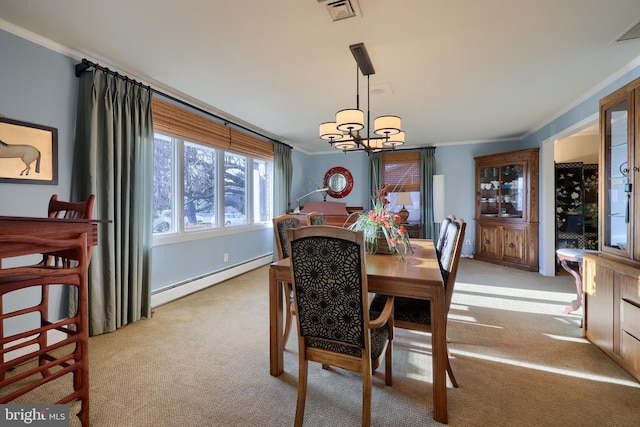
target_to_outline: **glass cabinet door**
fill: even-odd
[[[523,216],[524,204],[526,200],[525,195],[524,169],[522,164],[505,165],[501,169],[501,217],[522,218]]]
[[[500,171],[498,167],[488,167],[486,168],[482,168],[480,172],[480,187],[479,191],[481,196],[480,201],[480,215],[486,217],[497,217],[500,210],[499,204],[500,192],[500,181],[499,183]]]
[[[486,217],[521,218],[523,217],[524,204],[526,201],[524,175],[524,169],[523,164],[511,164],[498,167],[489,167],[481,169],[480,174],[480,215]]]
[[[629,126],[628,113],[629,101],[627,98],[604,111],[604,130],[603,134],[604,144],[604,197],[603,250],[621,251],[628,255],[629,239],[629,224],[631,185],[629,178]]]

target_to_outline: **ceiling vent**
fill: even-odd
[[[624,41],[629,40],[636,39],[640,38],[640,20],[638,20],[628,29],[621,35],[617,38],[616,37],[616,41]]]
[[[357,0],[338,0],[334,1],[322,0],[318,0],[318,3],[326,3],[325,6],[331,18],[334,22],[358,16],[358,9]]]

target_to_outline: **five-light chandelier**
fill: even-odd
[[[367,153],[378,152],[385,150],[392,150],[405,143],[405,133],[401,129],[401,118],[397,116],[381,116],[375,119],[373,129],[374,136],[370,135],[371,125],[369,103],[370,92],[369,87],[369,76],[375,72],[363,42],[349,47],[357,63],[357,82],[356,109],[344,109],[336,112],[336,121],[321,123],[319,127],[320,138],[329,142],[332,146],[345,152],[350,151],[366,151]],[[365,123],[365,113],[360,109],[359,90],[359,71],[367,78],[367,110]],[[366,127],[366,137],[360,133]]]

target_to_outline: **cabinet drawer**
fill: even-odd
[[[623,331],[629,334],[638,339],[640,339],[640,307],[633,304],[625,300],[621,300],[620,315],[621,327]]]
[[[640,340],[639,340],[623,331],[621,339],[621,355],[625,363],[630,367],[633,372],[630,372],[637,378],[640,372]]]
[[[623,275],[622,278],[621,299],[622,298],[640,307],[640,280],[636,277],[629,276],[627,275]]]

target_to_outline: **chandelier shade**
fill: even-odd
[[[336,115],[336,119],[337,129],[343,131],[349,132],[356,131],[360,130],[364,128],[364,112],[358,109],[345,109],[337,112]]]
[[[343,132],[337,129],[337,124],[334,122],[325,122],[320,124],[319,130],[319,134],[320,138],[324,140],[335,141],[342,139],[343,135]]]
[[[333,147],[345,151],[366,151],[368,154],[385,150],[392,150],[405,143],[405,133],[401,129],[401,117],[392,115],[382,116],[375,119],[372,127],[370,122],[369,99],[369,83],[370,75],[375,73],[363,43],[349,46],[357,63],[356,102],[356,108],[344,109],[336,112],[336,122],[325,122],[320,124],[319,129],[320,139],[328,141]],[[367,102],[366,121],[364,111],[360,110],[359,95],[359,77],[360,73],[367,77]],[[369,135],[372,131],[374,136]],[[366,136],[364,130],[366,126]]]
[[[394,135],[401,132],[401,118],[397,116],[382,116],[375,119],[374,124],[374,133],[377,135],[387,136]]]
[[[385,146],[394,148],[398,146],[403,145],[405,142],[405,133],[406,132],[402,131],[396,134],[389,137],[384,143]]]
[[[334,147],[343,150],[347,150],[345,151],[351,150],[357,147],[357,146],[356,142],[352,139],[348,140],[341,141],[343,140],[338,140],[334,145]]]

